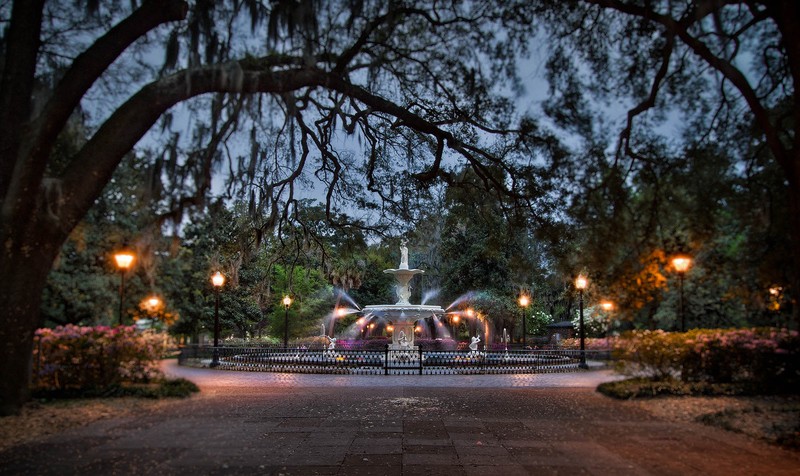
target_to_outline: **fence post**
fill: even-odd
[[[418,347],[419,365],[419,375],[423,375],[423,351],[421,346]]]
[[[384,369],[385,375],[389,375],[389,344],[385,344],[385,348]]]

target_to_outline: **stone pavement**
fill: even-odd
[[[607,475],[727,474],[800,475],[800,455],[735,434],[697,424],[674,423],[657,420],[631,402],[614,401],[593,391],[598,382],[616,377],[608,371],[510,376],[334,376],[232,372],[175,367],[173,362],[165,367],[169,374],[187,377],[201,385],[202,393],[188,400],[176,401],[142,416],[104,420],[0,453],[0,474],[81,474],[194,475],[239,474],[300,475],[457,475],[590,474]]]

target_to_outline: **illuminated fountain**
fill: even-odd
[[[395,288],[399,300],[394,304],[369,305],[362,309],[366,316],[374,315],[392,323],[394,329],[392,335],[392,342],[389,346],[389,350],[415,350],[419,348],[414,345],[415,335],[415,326],[417,321],[438,315],[442,315],[446,312],[439,306],[433,305],[415,305],[408,302],[411,294],[409,283],[415,275],[425,273],[420,269],[409,269],[407,241],[403,240],[401,247],[401,261],[398,269],[386,269],[383,273],[392,274],[396,280]]]
[[[415,275],[425,273],[420,269],[409,269],[408,250],[405,239],[401,246],[401,260],[398,268],[383,270],[388,274],[392,274],[396,281],[395,288],[398,300],[395,304],[370,305],[361,309],[348,297],[353,308],[344,308],[337,306],[331,315],[330,330],[322,322],[320,338],[327,339],[321,349],[295,348],[236,347],[224,348],[217,368],[228,369],[285,372],[319,372],[323,373],[404,375],[415,374],[465,374],[488,373],[517,373],[568,371],[578,368],[578,353],[561,350],[508,350],[509,333],[503,328],[502,350],[494,350],[488,347],[490,340],[488,321],[472,310],[458,311],[452,309],[470,298],[471,294],[466,294],[444,309],[436,305],[410,304],[411,291],[409,284]],[[467,349],[422,349],[415,343],[417,323],[432,318],[435,322],[433,328],[442,327],[440,318],[446,314],[474,319],[484,325],[484,335],[472,335]],[[376,318],[391,325],[392,339],[387,349],[365,348],[337,348],[337,339],[334,335],[335,319],[362,312],[364,316],[351,326],[353,330],[359,328],[363,338],[364,329],[375,325],[369,321]],[[213,357],[210,350],[201,357],[192,356],[190,351],[200,355],[201,349],[182,351],[181,362],[198,361],[209,367]]]

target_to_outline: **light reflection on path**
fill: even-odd
[[[176,359],[162,361],[162,368],[168,376],[187,378],[202,387],[296,387],[300,388],[315,387],[420,387],[439,388],[443,387],[464,388],[511,388],[515,387],[536,388],[593,388],[601,383],[624,378],[611,370],[595,370],[565,373],[489,375],[344,375],[306,374],[262,372],[246,372],[204,369],[178,366]]]

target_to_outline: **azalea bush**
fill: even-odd
[[[585,350],[599,351],[612,349],[617,338],[615,337],[605,337],[601,338],[584,338],[584,346]],[[580,349],[580,338],[566,338],[559,341],[559,348],[571,350],[576,350]]]
[[[800,338],[797,331],[769,328],[749,329],[698,329],[683,333],[669,333],[662,331],[638,331],[626,333],[614,343],[614,353],[624,373],[657,379],[679,378],[685,382],[706,382],[718,384],[742,384],[769,390],[800,390]]]
[[[779,388],[800,387],[800,337],[797,331],[769,328],[756,328],[754,329],[702,330],[693,331],[685,334],[685,357],[682,363],[681,373],[683,381],[709,381],[724,383],[753,382],[771,389]]]
[[[125,383],[146,382],[163,376],[157,363],[164,350],[163,336],[148,332],[138,332],[134,326],[109,328],[105,326],[89,327],[68,325],[50,329],[37,329],[33,355],[33,375],[32,390],[37,391],[81,390],[100,391]]]

